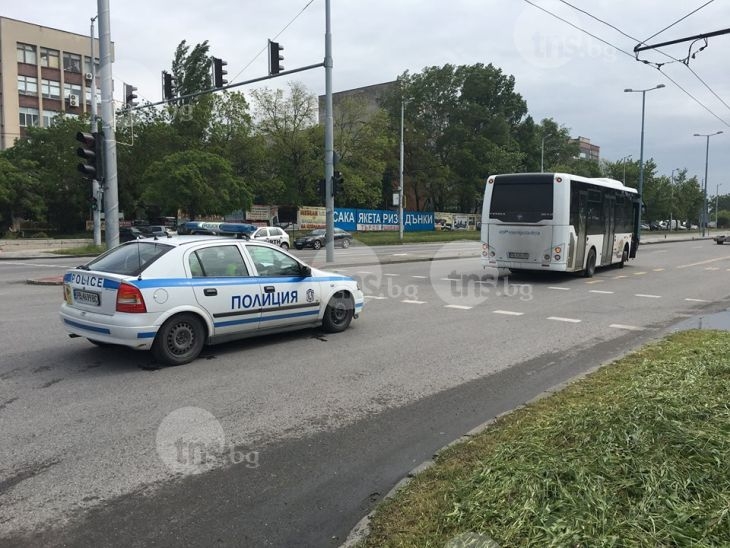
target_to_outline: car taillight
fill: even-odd
[[[117,292],[116,307],[116,312],[135,313],[146,313],[146,306],[141,291],[136,287],[129,284],[121,283]]]

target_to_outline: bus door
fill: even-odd
[[[585,259],[585,252],[587,236],[587,214],[588,204],[587,191],[583,190],[579,190],[578,207],[578,221],[575,227],[577,238],[575,256],[575,268],[579,270],[583,268],[583,264]]]
[[[615,233],[615,197],[605,194],[603,203],[604,211],[604,233],[601,265],[611,264],[614,245]]]

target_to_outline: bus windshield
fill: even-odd
[[[532,177],[501,175],[494,179],[489,215],[490,219],[495,219],[505,222],[520,222],[527,223],[553,219],[553,174],[545,174]]]

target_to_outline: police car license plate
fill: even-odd
[[[509,258],[520,259],[528,259],[529,257],[529,253],[519,252],[508,252],[508,256]]]
[[[75,303],[97,306],[101,305],[100,304],[100,297],[98,293],[86,291],[78,289],[74,289],[73,294]]]

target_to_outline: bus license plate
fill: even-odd
[[[529,257],[529,253],[519,252],[508,252],[508,256],[509,258],[518,259],[528,259]]]
[[[73,296],[76,303],[89,305],[96,306],[100,306],[100,297],[98,293],[86,291],[78,289],[74,289]]]

